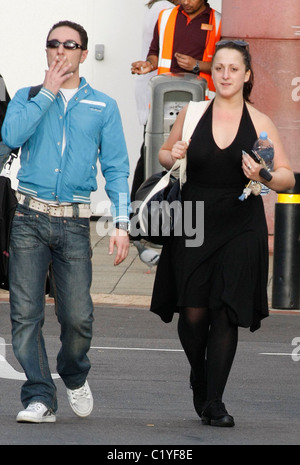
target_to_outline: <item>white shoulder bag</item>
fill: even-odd
[[[178,176],[175,176],[179,181],[181,190],[183,184],[186,182],[186,169],[187,161],[185,156],[185,158],[177,160],[169,171],[159,178],[157,174],[152,175],[141,187],[145,192],[145,198],[144,196],[141,204],[138,210],[138,220],[142,231],[146,231],[147,227],[144,221],[145,218],[148,213],[150,203],[158,198],[161,192],[175,181],[171,181],[171,174],[173,174],[173,178],[176,170],[179,170]],[[182,140],[186,141],[189,144],[190,139],[199,121],[204,113],[210,102],[204,101],[197,102],[191,101],[189,103],[184,122],[182,134]]]

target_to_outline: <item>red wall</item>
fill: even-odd
[[[243,38],[249,42],[255,76],[255,82],[251,97],[255,107],[269,116],[276,124],[290,160],[294,171],[300,173],[300,0],[224,0],[222,6],[222,38]],[[274,205],[278,196],[273,192],[264,199],[269,230],[269,234],[273,235],[274,217]]]

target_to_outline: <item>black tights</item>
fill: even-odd
[[[238,328],[230,323],[225,307],[214,311],[206,308],[192,307],[186,307],[181,310],[178,323],[178,332],[181,343],[191,366],[191,372],[195,384],[202,384],[204,379],[206,380],[207,400],[217,399],[222,399],[222,397],[236,351],[238,336]]]

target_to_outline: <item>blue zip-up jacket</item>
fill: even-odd
[[[99,155],[101,169],[106,181],[105,189],[112,203],[111,211],[114,221],[127,221],[130,200],[128,183],[129,165],[127,150],[119,110],[116,102],[104,93],[94,90],[82,77],[79,89],[67,105],[61,92],[56,95],[43,87],[36,96],[29,100],[28,96],[30,88],[24,88],[18,91],[9,104],[2,128],[2,140],[10,147],[21,147],[20,169],[18,173],[19,184],[18,189],[21,193],[49,201],[79,203],[90,203],[90,193],[97,189],[96,175],[97,171],[96,162]]]

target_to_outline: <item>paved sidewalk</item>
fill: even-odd
[[[118,266],[113,266],[114,256],[108,254],[109,235],[103,235],[100,221],[95,219],[91,221],[91,241],[93,253],[93,279],[91,291],[94,303],[97,305],[114,305],[130,307],[149,307],[150,304],[156,268],[149,270],[147,266],[140,260],[137,249],[131,243],[129,254],[126,260]],[[270,303],[271,303],[272,287],[272,273],[273,257],[270,253],[270,264],[268,294]],[[8,299],[8,292],[0,289],[0,298],[4,301]],[[160,248],[155,249],[160,254]]]
[[[136,247],[131,243],[128,257],[124,262],[117,266],[113,266],[114,256],[108,254],[109,235],[100,236],[97,231],[100,225],[97,221],[91,221],[91,240],[93,252],[93,279],[91,292],[95,304],[115,304],[129,306],[135,306],[148,307],[150,303],[156,268],[149,269],[140,259]],[[159,254],[161,249],[156,249]]]
[[[91,222],[91,242],[93,253],[93,279],[91,291],[94,303],[97,304],[113,304],[130,307],[134,306],[143,307],[149,307],[155,275],[155,267],[150,272],[145,264],[140,261],[137,250],[131,243],[129,254],[126,260],[118,266],[114,266],[114,256],[109,255],[108,251],[109,239],[109,235],[101,236],[96,232],[100,225],[96,219]],[[8,291],[0,290],[0,300],[7,301],[9,297]],[[158,253],[161,250],[157,249]]]
[[[100,228],[96,221],[91,221],[91,237],[93,252],[93,278],[92,289],[93,299],[96,304],[115,304],[129,306],[136,306],[149,307],[155,276],[156,268],[149,269],[140,259],[136,248],[131,243],[129,254],[126,260],[121,264],[117,266],[113,266],[113,257],[108,254],[108,250],[109,236],[100,236],[97,232]],[[272,272],[273,256],[270,255],[269,287],[268,291],[269,295],[269,299],[271,302],[272,284]],[[160,254],[160,249],[157,247],[156,251]]]

